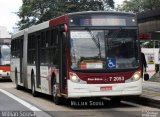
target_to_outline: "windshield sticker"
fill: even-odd
[[[103,67],[103,63],[81,63],[80,67],[81,65],[81,69],[102,69]]]
[[[91,38],[91,36],[89,32],[85,31],[72,31],[71,34],[71,38],[84,38],[82,39],[87,38]]]
[[[114,58],[111,58],[107,59],[107,63],[106,61],[107,65],[107,68],[116,68],[116,59]]]

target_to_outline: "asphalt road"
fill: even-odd
[[[0,93],[0,110],[3,111],[30,111],[30,110],[21,104],[10,97],[5,94],[1,92]]]
[[[121,103],[119,104],[112,103],[108,100],[101,99],[95,100],[96,99],[80,100],[64,100],[64,104],[62,105],[55,105],[52,101],[51,97],[46,95],[42,95],[42,94],[38,97],[33,97],[30,91],[24,90],[16,90],[15,88],[15,84],[11,82],[0,82],[0,89],[12,94],[15,96],[33,106],[31,107],[33,108],[29,108],[24,105],[23,105],[1,92],[0,93],[0,111],[1,113],[5,111],[30,111],[34,111],[33,107],[39,110],[35,112],[44,113],[35,116],[37,117],[41,116],[45,117],[49,116],[56,117],[118,117],[152,117],[159,117],[160,115],[160,109],[152,108],[153,107],[144,106],[125,101],[121,101]]]

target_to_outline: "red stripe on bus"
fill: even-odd
[[[10,66],[0,66],[0,70],[10,71]]]
[[[68,23],[68,16],[66,15],[64,15],[59,17],[54,19],[53,19],[49,21],[49,27],[50,27],[62,24]]]

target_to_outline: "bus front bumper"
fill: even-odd
[[[0,79],[10,79],[10,72],[8,71],[0,70]]]
[[[140,80],[132,82],[126,83],[109,84],[81,84],[75,83],[70,80],[68,80],[68,98],[72,98],[89,97],[97,97],[114,96],[121,96],[136,95],[140,95],[142,92],[142,79],[140,79]]]

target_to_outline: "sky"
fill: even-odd
[[[0,26],[5,26],[9,32],[13,32],[13,27],[16,27],[16,23],[19,21],[19,17],[14,13],[17,12],[18,12],[20,7],[22,4],[22,0],[0,0],[0,17],[1,15],[0,20]],[[120,4],[125,0],[114,0],[115,4]]]
[[[9,32],[13,32],[13,27],[15,27],[16,21],[17,23],[19,19],[18,16],[14,13],[17,12],[22,4],[22,0],[0,0],[0,26],[5,26]]]
[[[114,0],[116,6],[116,4],[122,4],[124,0]]]

